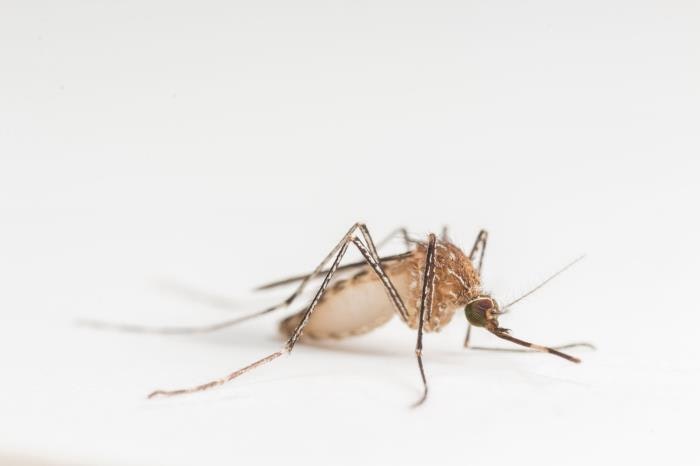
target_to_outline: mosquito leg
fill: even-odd
[[[523,352],[527,353],[538,352],[538,351],[531,349],[505,348],[475,346],[471,346],[470,349],[475,350],[487,351],[506,352]],[[558,350],[575,348],[583,347],[595,350],[596,348],[593,344],[585,342],[577,342],[563,345],[553,346],[550,348]]]
[[[440,238],[443,241],[447,241],[449,240],[448,227],[449,226],[445,225],[442,228]]]
[[[193,393],[210,389],[228,382],[249,371],[267,363],[283,355],[285,351],[277,351],[249,365],[234,372],[223,378],[211,381],[204,384],[189,388],[173,390],[155,390],[146,397],[149,399],[159,396],[173,396]]]
[[[379,262],[372,255],[369,246],[365,246],[362,241],[353,236],[349,238],[349,242],[344,245],[341,249],[343,256],[350,242],[356,246],[368,264],[376,274],[381,281],[398,314],[406,321],[408,320],[408,314],[404,303],[398,292]],[[340,253],[331,267],[318,292],[308,309],[305,312],[301,320],[291,335],[286,346],[290,352],[296,343],[322,295],[325,291],[331,279],[333,274],[337,271],[339,263],[342,258]],[[369,233],[364,225],[360,223],[360,228],[365,230],[365,236],[370,241]]]
[[[477,252],[480,251],[480,255],[477,270],[481,274],[482,265],[486,246],[488,237],[488,232],[482,229],[479,233],[470,253],[469,257],[472,262],[476,257]]]
[[[352,242],[357,248],[363,256],[365,266],[369,265],[380,280],[382,285],[387,293],[388,297],[392,303],[396,312],[405,323],[408,323],[408,312],[402,299],[388,275],[383,268],[382,264],[383,260],[376,261],[368,247],[364,245],[360,239],[353,237]],[[290,324],[290,328],[295,325],[294,320],[298,321],[298,316],[303,315],[304,311],[300,313],[292,316],[292,324]],[[340,270],[343,266],[339,266],[336,270]],[[289,331],[287,329],[283,331]]]
[[[404,227],[400,227],[393,231],[383,239],[376,243],[376,249],[379,250],[391,241],[396,235],[400,235],[403,240],[405,245],[407,249],[410,249],[411,245],[416,243],[417,241],[411,238],[406,228]]]
[[[418,243],[418,241],[411,239],[405,227],[398,228],[384,239],[376,246],[365,224],[361,223],[358,226],[372,255],[374,256],[375,260],[379,262],[380,260],[377,250],[387,243],[397,234],[401,234],[407,250],[410,250],[412,244]]]
[[[478,263],[477,270],[480,276],[483,263],[484,255],[488,237],[488,233],[486,230],[482,229],[479,233],[471,250],[469,258],[473,262],[476,257],[478,251],[480,250],[479,262]],[[467,330],[464,341],[463,346],[464,348],[468,348],[471,334],[472,327],[471,323],[468,323]]]
[[[408,313],[404,304],[400,296],[383,268],[382,263],[386,260],[379,257],[377,252],[377,248],[368,229],[364,223],[358,223],[357,226],[365,240],[366,246],[358,239],[353,237],[351,240],[359,250],[363,256],[364,260],[361,264],[370,266],[380,279],[392,302],[396,310],[400,317],[404,322],[408,322]],[[413,241],[408,238],[408,234],[404,228],[401,228],[396,231],[403,233],[405,241]],[[343,266],[337,266],[338,271]],[[403,257],[403,255],[391,257]]]
[[[376,261],[370,254],[369,250],[362,243],[359,239],[355,238],[352,240],[367,262],[380,279],[388,295],[400,317],[404,322],[408,322],[408,313],[402,299],[388,276],[382,267],[380,262]]]
[[[423,340],[423,331],[426,314],[426,310],[432,309],[434,290],[435,266],[435,258],[436,238],[434,234],[430,234],[427,248],[425,268],[424,272],[418,324],[417,339],[415,351],[423,385],[423,396],[412,406],[416,407],[420,405],[426,400],[428,392],[428,387],[422,359]]]
[[[352,235],[346,235],[340,244],[340,248],[329,270],[310,304],[286,343],[283,349],[267,356],[222,378],[197,386],[190,388],[174,390],[157,390],[150,394],[149,398],[160,395],[168,396],[192,393],[209,389],[226,383],[251,370],[269,362],[286,353],[290,353],[301,336],[303,331],[337,270],[342,259],[345,254],[350,243],[355,244],[369,264],[381,279],[399,313],[406,313],[405,307],[394,286],[386,275],[378,262],[374,260],[368,248],[358,239]]]
[[[402,236],[407,252],[390,256],[382,257],[380,263],[390,262],[403,259],[412,252],[410,250],[412,245],[418,243],[418,241],[410,237],[406,229],[402,227],[392,232],[376,244],[375,252],[382,248],[398,234]],[[311,274],[304,274],[302,275],[294,276],[272,282],[256,287],[255,291],[267,290],[278,287],[301,281]],[[338,267],[338,271],[354,269],[360,267],[366,266],[366,261],[361,261],[343,265]],[[363,234],[368,245],[374,244],[365,226]],[[321,270],[320,275],[327,273],[327,270]]]
[[[206,390],[226,383],[253,369],[265,364],[279,357],[285,353],[289,353],[300,336],[312,313],[326,289],[342,258],[347,250],[349,238],[346,236],[343,241],[336,257],[320,287],[300,322],[282,350],[273,353],[243,368],[233,372],[226,376],[194,387],[182,389],[170,390],[157,390],[149,394],[147,398],[152,398],[156,396],[172,396],[193,393]]]
[[[172,334],[191,334],[206,333],[218,330],[267,314],[284,307],[288,307],[304,290],[308,283],[314,279],[317,275],[321,274],[325,266],[341,248],[347,245],[356,229],[362,227],[366,230],[363,224],[359,223],[355,223],[347,232],[340,241],[323,260],[312,273],[303,277],[294,292],[285,300],[277,304],[252,314],[211,324],[199,326],[173,327],[153,327],[128,324],[118,324],[101,322],[89,320],[79,320],[78,324],[97,328],[139,333]]]
[[[528,348],[534,351],[550,353],[568,360],[575,363],[580,363],[581,360],[568,354],[561,352],[554,348],[535,344],[513,337],[501,329],[486,329],[498,337]]]
[[[469,343],[471,335],[472,330],[472,326],[471,323],[468,323],[467,329],[463,345],[464,349],[469,348]]]

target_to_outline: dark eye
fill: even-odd
[[[477,299],[469,303],[465,308],[465,312],[467,319],[473,326],[484,327],[487,322],[487,312],[493,308],[493,303],[491,299],[485,298],[481,299]]]

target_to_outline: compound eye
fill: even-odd
[[[494,306],[493,301],[489,298],[478,298],[469,303],[465,308],[465,312],[467,319],[473,326],[484,327],[488,321],[487,314]]]

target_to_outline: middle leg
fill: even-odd
[[[414,404],[414,408],[420,405],[427,399],[428,389],[422,358],[423,341],[422,343],[424,324],[426,319],[426,315],[430,315],[431,313],[434,295],[435,281],[435,258],[436,236],[430,233],[426,255],[425,269],[424,271],[418,323],[417,339],[415,351],[424,388],[422,397]]]

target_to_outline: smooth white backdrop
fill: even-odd
[[[1,2],[0,11],[0,465],[389,464],[697,464],[698,314],[698,138],[700,98],[699,7],[695,1],[241,2]],[[426,405],[414,411],[408,407],[421,394],[414,354],[415,335],[395,321],[371,335],[335,343],[297,347],[293,354],[219,389],[195,396],[146,402],[144,395],[153,389],[194,385],[225,374],[281,347],[276,315],[209,335],[167,337],[100,332],[75,326],[76,318],[168,325],[207,323],[261,308],[283,294],[257,296],[249,291],[259,283],[312,269],[356,220],[365,220],[378,238],[401,224],[418,236],[449,224],[454,242],[468,249],[480,227],[491,231],[483,279],[487,289],[503,301],[515,297],[582,252],[587,259],[518,306],[501,322],[518,336],[548,345],[588,339],[600,349],[575,351],[585,361],[579,366],[545,355],[464,352],[461,348],[466,319],[458,312],[448,330],[425,338],[425,362],[432,393]],[[474,343],[508,346],[479,331]]]

